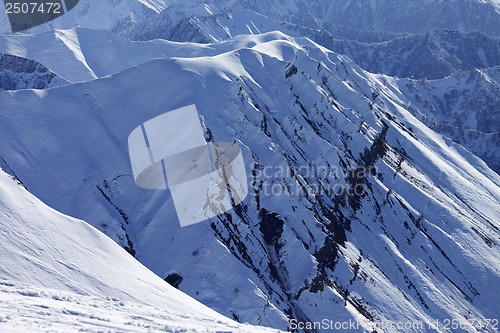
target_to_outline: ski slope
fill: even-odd
[[[23,188],[20,184],[0,170],[0,332],[75,332],[79,331],[136,332],[164,331],[169,332],[273,332],[277,331],[237,324],[194,300],[171,286],[147,269],[110,239],[83,221],[66,216],[46,206]]]

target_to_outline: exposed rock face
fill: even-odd
[[[42,64],[36,61],[11,55],[3,53],[0,53],[0,91],[5,90],[34,89],[43,89],[63,84],[67,82],[59,77]]]

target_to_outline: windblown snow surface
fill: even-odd
[[[170,286],[142,265],[110,239],[83,221],[66,216],[46,206],[23,188],[19,183],[0,169],[0,332],[139,332],[143,331],[190,332],[277,332],[272,330],[241,325],[229,320]]]
[[[494,326],[485,327],[486,319],[498,318],[500,306],[496,291],[500,285],[499,259],[500,179],[484,162],[453,141],[437,133],[413,115],[420,109],[403,94],[394,78],[366,72],[347,58],[304,38],[294,38],[278,32],[238,36],[226,41],[206,45],[157,41],[136,43],[103,39],[102,31],[73,29],[17,38],[5,37],[2,42],[22,52],[31,52],[28,46],[38,38],[53,38],[55,45],[80,45],[66,53],[63,64],[47,65],[50,53],[33,57],[61,77],[76,83],[44,90],[0,92],[0,162],[3,168],[45,203],[62,213],[82,219],[98,228],[160,277],[154,277],[125,253],[81,222],[61,217],[67,224],[55,225],[57,213],[36,213],[22,200],[7,201],[28,213],[16,223],[8,221],[22,213],[4,213],[6,223],[29,229],[16,243],[16,227],[5,226],[8,250],[26,255],[47,255],[35,265],[29,259],[13,264],[6,255],[5,277],[15,286],[3,285],[3,293],[27,300],[17,289],[45,295],[39,301],[57,311],[51,300],[57,289],[93,295],[70,297],[69,310],[91,315],[89,308],[77,309],[78,298],[87,306],[96,292],[103,291],[133,307],[129,302],[146,302],[153,307],[178,308],[163,280],[174,281],[179,289],[220,313],[239,321],[284,329],[290,328],[290,320],[317,322],[326,319],[342,322],[354,320],[362,326],[352,332],[371,331],[379,323],[422,323],[406,331],[390,325],[380,332],[434,332],[430,324],[450,320],[475,323],[456,330],[441,326],[438,332],[496,332]],[[127,146],[128,133],[142,123],[169,110],[196,103],[208,136],[215,141],[236,141],[242,148],[252,189],[242,205],[225,214],[188,228],[180,228],[169,191],[140,190],[133,181]],[[98,43],[81,52],[82,42],[78,34],[91,34]],[[115,300],[101,299],[95,301],[114,312],[120,312]],[[3,201],[21,192],[10,182]],[[158,312],[141,308],[153,320],[163,323]],[[80,226],[66,241],[64,235],[71,224]],[[50,278],[51,284],[35,283],[35,289],[23,285]],[[115,61],[128,54],[129,64]],[[66,275],[77,283],[63,282]],[[23,250],[12,250],[12,241]],[[348,191],[360,186],[365,192]],[[28,271],[33,265],[39,274]]]

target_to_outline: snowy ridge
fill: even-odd
[[[226,12],[215,6],[176,4],[169,7],[153,20],[142,21],[126,34],[134,40],[148,40],[159,38],[183,42],[196,42],[205,43],[221,41],[240,34],[256,34],[279,30],[291,36],[308,37],[320,44],[336,52],[347,55],[356,63],[368,71],[394,76],[434,79],[446,77],[457,71],[492,67],[500,64],[500,42],[498,38],[488,37],[478,32],[463,33],[456,31],[439,30],[407,35],[392,34],[377,37],[382,41],[368,43],[359,33],[342,31],[338,29],[309,28],[305,22],[303,26],[276,20],[250,10],[233,10]]]
[[[347,55],[363,68],[369,71],[394,76],[434,79],[443,78],[458,71],[492,67],[500,64],[499,39],[489,38],[478,33],[462,33],[447,31],[437,31],[397,38],[381,43],[362,43],[346,40],[340,40],[321,30],[313,30],[276,21],[250,11],[235,11],[230,14],[210,14],[204,16],[175,16],[169,19],[162,15],[160,19],[139,25],[130,35],[135,39],[144,39],[150,41],[132,43],[124,37],[120,37],[107,31],[98,32],[82,28],[78,28],[21,36],[0,36],[0,52],[35,59],[73,83],[115,73],[148,60],[153,57],[163,57],[173,55],[171,48],[178,49],[175,44],[162,40],[149,40],[153,38],[165,38],[176,41],[201,42],[205,43],[224,40],[240,34],[268,32],[281,30],[292,36],[306,36],[336,52]],[[196,56],[200,51],[207,52],[207,48],[200,45],[192,45],[192,50]],[[65,68],[66,58],[78,58],[81,62]],[[135,50],[130,54],[119,53],[124,47]],[[104,68],[99,59],[104,57],[109,58]],[[171,14],[169,9],[161,15]]]
[[[266,332],[264,328],[258,329],[239,325],[211,310],[170,286],[148,270],[111,240],[84,222],[63,215],[44,205],[0,169],[0,278],[0,331],[5,332],[24,332],[31,331],[72,332],[83,330],[109,329],[131,331],[144,331],[155,330],[193,332],[217,332],[229,330],[236,332]]]
[[[70,82],[75,82],[91,80],[97,77],[89,67],[81,50],[79,41],[73,30],[58,30],[32,35],[0,35],[0,49],[7,54],[35,60],[48,67],[52,72]]]
[[[258,43],[286,37],[282,32],[274,31],[253,37],[245,37],[210,45],[206,45],[194,43],[180,43],[160,39],[147,41],[131,41],[125,37],[117,35],[107,30],[93,30],[76,27],[68,30],[57,30],[30,35],[18,36],[0,36],[0,52],[20,57],[28,57],[42,63],[55,73],[73,83],[89,80],[117,73],[156,58],[182,57],[186,58],[206,56],[212,56],[241,47],[250,47]]]
[[[179,289],[235,320],[286,329],[290,318],[314,322],[326,318],[340,321],[357,320],[366,330],[379,321],[430,323],[434,319],[479,320],[497,317],[498,301],[491,292],[500,284],[498,268],[499,176],[463,147],[429,129],[407,109],[409,101],[391,78],[367,73],[345,57],[332,52],[306,38],[293,38],[277,32],[258,35],[239,36],[226,42],[195,46],[200,54],[188,57],[194,46],[173,43],[169,57],[151,60],[110,76],[91,81],[42,91],[22,91],[0,95],[0,156],[31,192],[56,209],[83,219],[103,231],[163,279],[177,279]],[[169,192],[139,190],[132,181],[126,137],[139,124],[168,110],[195,103],[215,141],[239,140],[248,166],[252,194],[242,207],[205,223],[180,230]],[[313,191],[318,183],[326,190],[338,184],[348,188],[361,183],[368,191],[361,195]],[[314,164],[335,171],[329,175],[307,172]],[[270,185],[291,189],[292,195],[269,193]],[[92,68],[106,67],[109,59],[96,57]],[[135,45],[124,44],[120,52],[133,54]],[[365,168],[371,171],[353,177],[353,171]],[[290,173],[275,173],[276,168],[290,169]],[[263,177],[264,170],[273,176]],[[429,331],[423,327],[414,332]]]
[[[55,30],[32,35],[0,36],[0,51],[14,56],[31,58],[45,65],[58,75],[73,83],[90,80],[119,72],[147,61],[154,58],[161,58],[175,55],[190,56],[198,56],[205,52],[216,54],[216,50],[212,51],[206,46],[195,44],[182,45],[164,40],[157,40],[145,42],[132,42],[126,38],[117,35],[107,30],[92,30],[76,27],[68,30]],[[127,49],[127,53],[122,52]]]
[[[242,39],[236,39],[217,44],[205,45],[191,43],[182,45],[178,43],[162,40],[140,41],[134,42],[105,30],[98,31],[81,28],[76,28],[16,37],[0,36],[0,52],[6,52],[21,57],[28,56],[46,65],[54,73],[72,82],[78,82],[119,72],[153,58],[176,57],[197,57],[205,55],[214,55],[236,48]],[[498,122],[495,118],[498,114],[498,71],[495,67],[478,72],[474,71],[458,72],[450,77],[442,80],[437,86],[425,81],[401,80],[401,88],[409,104],[416,104],[427,116],[418,118],[435,130],[451,138],[485,160],[498,173],[498,161],[497,150],[492,148],[498,144]],[[320,34],[317,38],[341,53],[347,53],[362,64],[379,72],[398,72],[392,74],[410,74],[421,75],[425,77],[444,76],[455,70],[453,66],[463,68],[494,65],[500,58],[497,47],[498,39],[491,39],[474,33],[468,34],[449,32],[433,32],[404,38],[381,44],[380,49],[374,44],[367,44],[324,38]],[[267,25],[268,18],[258,22],[250,12],[238,12],[231,15],[230,21],[224,23],[224,16],[217,16],[217,23],[229,29],[218,31],[211,29],[211,37],[223,40],[230,36],[226,34],[242,34],[244,30],[234,30],[229,22],[245,22],[246,18],[253,22],[258,31],[272,29],[275,25]],[[430,36],[433,41],[443,41],[441,45],[448,44],[447,48],[452,53],[446,53],[447,57],[440,56],[434,59],[437,53],[430,49],[425,54],[422,49],[410,46]],[[391,63],[384,55],[403,52],[404,48],[411,48],[415,51],[406,57],[394,56]],[[471,52],[461,51],[454,57],[452,50],[475,50]],[[452,115],[457,115],[454,123],[449,124],[448,119]],[[470,42],[467,48],[458,47],[466,40]],[[206,18],[203,29],[208,29],[210,19]],[[273,32],[262,36],[279,36],[279,33]],[[407,90],[404,85],[422,87]],[[465,124],[465,117],[477,119]],[[468,97],[451,100],[452,95]],[[379,57],[366,57],[371,53],[377,53]],[[417,96],[422,94],[429,95],[423,99]],[[426,93],[414,92],[425,88]],[[393,43],[399,43],[399,47],[393,48]],[[261,41],[261,37],[255,37],[256,42]],[[415,56],[423,61],[412,60]],[[481,76],[474,73],[486,73]],[[459,87],[465,85],[465,90]],[[224,35],[217,34],[224,31]]]

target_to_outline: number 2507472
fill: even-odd
[[[56,2],[55,3],[49,2],[45,2],[41,3],[5,3],[6,9],[6,13],[9,14],[61,14],[61,4]]]

